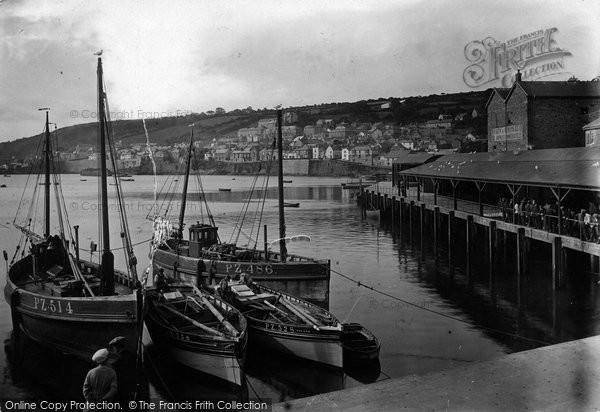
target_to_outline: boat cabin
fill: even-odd
[[[217,236],[218,227],[205,224],[197,223],[189,227],[189,256],[197,258],[201,256],[202,250],[218,243],[218,234]]]

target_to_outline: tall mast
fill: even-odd
[[[99,128],[100,150],[101,189],[102,245],[103,248],[101,266],[102,280],[102,295],[112,295],[114,292],[114,257],[110,249],[110,239],[108,209],[107,180],[107,170],[106,157],[107,153],[106,146],[106,134],[107,130],[105,110],[105,95],[103,87],[103,79],[102,62],[100,57],[98,57],[97,75],[98,79],[98,110]]]
[[[178,241],[181,241],[183,238],[183,230],[185,211],[187,197],[187,193],[189,177],[191,159],[191,155],[193,146],[193,129],[192,129],[190,138],[190,142],[186,164],[186,171],[185,173],[183,190],[182,201],[179,218],[178,235]]]
[[[280,251],[280,257],[282,262],[285,262],[287,257],[287,251],[285,239],[286,233],[284,210],[283,181],[283,160],[282,127],[282,109],[277,109],[277,134],[278,156],[278,170],[279,168],[278,177],[279,223]]]
[[[50,234],[50,157],[51,153],[50,144],[49,116],[48,111],[50,109],[39,109],[42,110],[46,110],[45,138],[44,163],[45,161],[45,181],[44,212],[45,223],[44,236],[46,239]]]

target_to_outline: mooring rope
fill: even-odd
[[[431,309],[421,306],[420,305],[390,294],[384,291],[378,289],[372,286],[356,280],[349,276],[330,268],[326,265],[321,265],[329,270],[333,273],[355,284],[360,287],[364,287],[389,298],[403,303],[408,305],[455,321],[473,326],[469,321]],[[532,338],[530,338],[483,325],[477,325],[477,327],[488,331],[523,340],[547,346],[552,344],[551,343]]]

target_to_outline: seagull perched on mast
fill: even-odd
[[[93,53],[93,54],[97,56],[101,56],[103,52],[102,48],[100,51]]]

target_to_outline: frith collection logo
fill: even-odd
[[[572,55],[569,51],[559,48],[556,43],[555,35],[558,31],[557,27],[543,30],[539,30],[519,36],[504,42],[500,42],[491,37],[480,41],[476,40],[467,44],[464,49],[464,56],[470,63],[463,72],[463,81],[470,87],[474,88],[486,85],[490,87],[495,86],[508,87],[512,85],[516,71],[520,70],[522,74],[522,80],[536,80],[553,75],[566,73],[565,68],[564,58]]]

